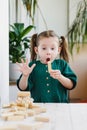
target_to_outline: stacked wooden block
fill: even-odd
[[[32,98],[31,97],[30,92],[18,92],[17,99],[16,101],[8,104],[5,104],[3,105],[3,109],[1,115],[1,119],[7,121],[22,121],[27,118],[31,118],[29,117],[33,116],[35,121],[37,121],[37,124],[36,122],[32,125],[26,124],[28,125],[22,124],[18,124],[14,126],[14,125],[7,126],[3,126],[1,127],[0,125],[0,130],[15,130],[19,129],[17,130],[22,130],[23,127],[23,130],[27,129],[30,130],[34,129],[35,127],[35,129],[41,125],[42,123],[40,122],[49,122],[49,117],[45,116],[42,116],[41,113],[46,113],[46,108],[41,106],[39,103],[39,105],[36,103],[34,103]]]

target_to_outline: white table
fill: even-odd
[[[41,128],[37,130],[87,130],[87,104],[85,103],[68,103],[70,104],[65,103],[61,104],[63,103],[47,103],[45,104],[40,104],[43,106],[47,108],[47,112],[46,113],[42,113],[45,115],[49,117],[50,119],[50,120],[48,123],[44,123],[44,126]],[[0,120],[0,125],[8,123],[10,124],[13,123],[34,123],[34,117],[30,117],[24,120],[25,121],[17,122],[11,122],[11,121],[9,122]]]

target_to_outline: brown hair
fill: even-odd
[[[68,49],[68,45],[66,41],[64,36],[58,37],[58,35],[52,30],[47,30],[49,31],[45,31],[41,32],[38,36],[38,34],[34,34],[31,39],[31,60],[36,60],[37,56],[34,50],[34,47],[38,46],[39,40],[41,40],[43,38],[56,37],[59,39],[59,43],[60,45],[59,46],[61,47],[60,58],[61,58],[67,61],[68,63],[69,61]]]
[[[61,36],[60,39],[60,45],[61,49],[60,54],[60,58],[64,59],[65,61],[69,62],[69,57],[68,44],[64,36]]]

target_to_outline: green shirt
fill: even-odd
[[[47,64],[44,64],[39,61],[34,61],[29,64],[29,66],[30,66],[35,63],[36,65],[29,77],[28,80],[28,85],[26,91],[30,91],[31,93],[31,97],[33,97],[35,103],[36,102],[55,102],[64,103],[69,101],[68,96],[68,90],[70,89],[65,88],[58,80],[51,77],[48,71],[48,67]],[[58,60],[54,60],[52,63],[52,69],[57,69],[61,71],[62,75],[63,75],[68,78],[72,80],[73,84],[72,90],[76,85],[77,79],[77,78],[75,74],[72,70],[67,62],[63,60],[59,59]],[[20,90],[22,90],[19,87],[19,82],[22,75],[21,75],[17,81],[17,85]]]

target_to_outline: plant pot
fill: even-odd
[[[19,77],[21,74],[21,72],[17,69],[19,69],[17,64],[15,63],[9,63],[9,81],[16,81]]]

